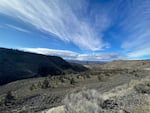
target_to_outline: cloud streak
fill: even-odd
[[[26,33],[30,33],[30,31],[26,30],[26,29],[15,26],[13,25],[7,24],[4,26],[6,26],[12,29],[22,32]]]
[[[128,56],[131,58],[139,58],[146,55],[150,55],[150,1],[148,0],[133,0],[131,3],[131,1],[127,3],[125,11],[127,14],[127,16],[122,20],[120,25],[123,29],[123,30],[126,34],[126,38],[123,42],[122,44],[122,48],[126,51],[127,51]]]
[[[12,17],[21,19],[23,21],[33,25],[34,26],[39,30],[41,31],[45,31],[68,43],[70,42],[74,44],[80,48],[81,49],[85,49],[94,51],[104,49],[107,44],[104,43],[102,37],[103,39],[103,33],[107,28],[108,27],[110,22],[109,18],[107,18],[107,14],[104,12],[100,14],[96,14],[96,12],[93,12],[97,15],[94,15],[94,22],[88,11],[87,10],[88,4],[85,0],[81,0],[77,2],[73,0],[38,0],[38,2],[35,0],[5,0],[1,0],[0,3],[0,13],[3,13]]]
[[[109,61],[119,59],[121,59],[125,56],[115,53],[99,53],[87,54],[83,54],[79,53],[66,50],[59,50],[44,48],[22,48],[20,49],[24,51],[31,52],[41,54],[48,55],[59,56],[65,59],[70,60],[74,60],[89,61]]]

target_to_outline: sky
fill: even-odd
[[[73,60],[107,61],[125,59],[129,59],[133,60],[140,59],[150,59],[150,0],[0,0],[0,47],[12,48],[30,52],[49,55],[54,55],[63,57],[64,59]]]

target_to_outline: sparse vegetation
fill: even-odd
[[[139,93],[148,94],[150,94],[150,82],[146,82],[143,84],[139,84],[135,86],[135,90]]]
[[[60,76],[59,79],[61,82],[62,83],[66,82],[65,81],[65,78],[62,76]]]
[[[73,78],[70,79],[70,84],[73,85],[76,83],[75,79]]]
[[[36,89],[35,83],[34,85],[33,83],[30,87],[30,90],[32,90]]]
[[[5,97],[6,100],[13,100],[14,98],[14,97],[11,91],[7,92],[7,93]]]
[[[102,81],[102,76],[98,75],[100,76],[97,76],[98,80],[101,81]]]
[[[12,91],[8,91],[4,99],[4,103],[5,105],[12,104],[12,103],[15,99],[15,98],[12,93]]]
[[[48,79],[45,79],[42,83],[42,84],[41,88],[45,89],[50,87]]]
[[[41,81],[38,81],[37,87],[42,88],[42,84]]]
[[[64,105],[65,109],[65,113],[102,113],[100,105],[102,104],[102,100],[96,90],[88,90],[86,91],[82,91],[78,93],[72,94],[68,96],[64,99],[64,102],[63,102],[65,106]]]
[[[85,78],[90,78],[92,77],[88,74],[84,75],[87,77]]]

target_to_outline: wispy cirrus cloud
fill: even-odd
[[[65,50],[47,49],[49,48],[20,48],[20,50],[27,51],[27,52],[31,52],[40,54],[49,55],[59,56],[65,59],[70,60],[76,60],[87,61],[91,61],[89,60],[94,61],[109,61],[118,59],[122,59],[124,56],[120,54],[114,53],[99,53],[87,54],[83,54],[71,51]]]
[[[5,26],[10,28],[21,32],[30,33],[30,31],[26,29],[12,25],[8,24],[5,25]]]
[[[150,31],[146,30],[144,31],[140,30],[142,31],[138,33],[137,31],[137,33],[130,36],[130,39],[126,40],[123,44],[122,47],[126,50],[129,57],[135,58],[139,58],[146,55],[150,55],[150,37],[149,39],[150,35]]]
[[[103,43],[103,33],[107,28],[110,24],[110,19],[106,16],[108,16],[108,9],[106,13],[104,9],[102,11],[96,12],[88,11],[88,2],[85,0],[76,1],[72,0],[38,0],[38,2],[35,0],[1,0],[0,3],[0,13],[3,13],[10,16],[20,19],[25,22],[31,24],[41,31],[45,31],[54,35],[58,38],[64,41],[73,43],[77,46],[82,49],[93,50],[91,51],[99,50],[105,48],[108,44]],[[94,13],[94,16],[91,14]]]
[[[127,54],[129,58],[136,59],[140,59],[141,57],[150,55],[150,48],[144,48],[146,49],[142,49],[130,52]]]
[[[139,58],[146,55],[150,55],[150,1],[148,0],[132,0],[134,1],[129,1],[127,4],[127,8],[125,9],[126,15],[122,21],[121,21],[120,25],[122,29],[126,34],[126,38],[125,38],[122,43],[122,47],[126,52],[127,50],[127,56],[128,54],[129,58]]]

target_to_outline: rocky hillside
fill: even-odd
[[[44,76],[51,75],[56,75],[65,74],[69,69],[69,73],[71,71],[77,72],[84,71],[87,69],[81,65],[77,64],[73,64],[69,63],[61,58],[56,56],[49,56],[37,54],[25,52],[10,49],[0,48],[0,85],[3,84],[13,81],[21,79],[29,78],[34,77]]]

